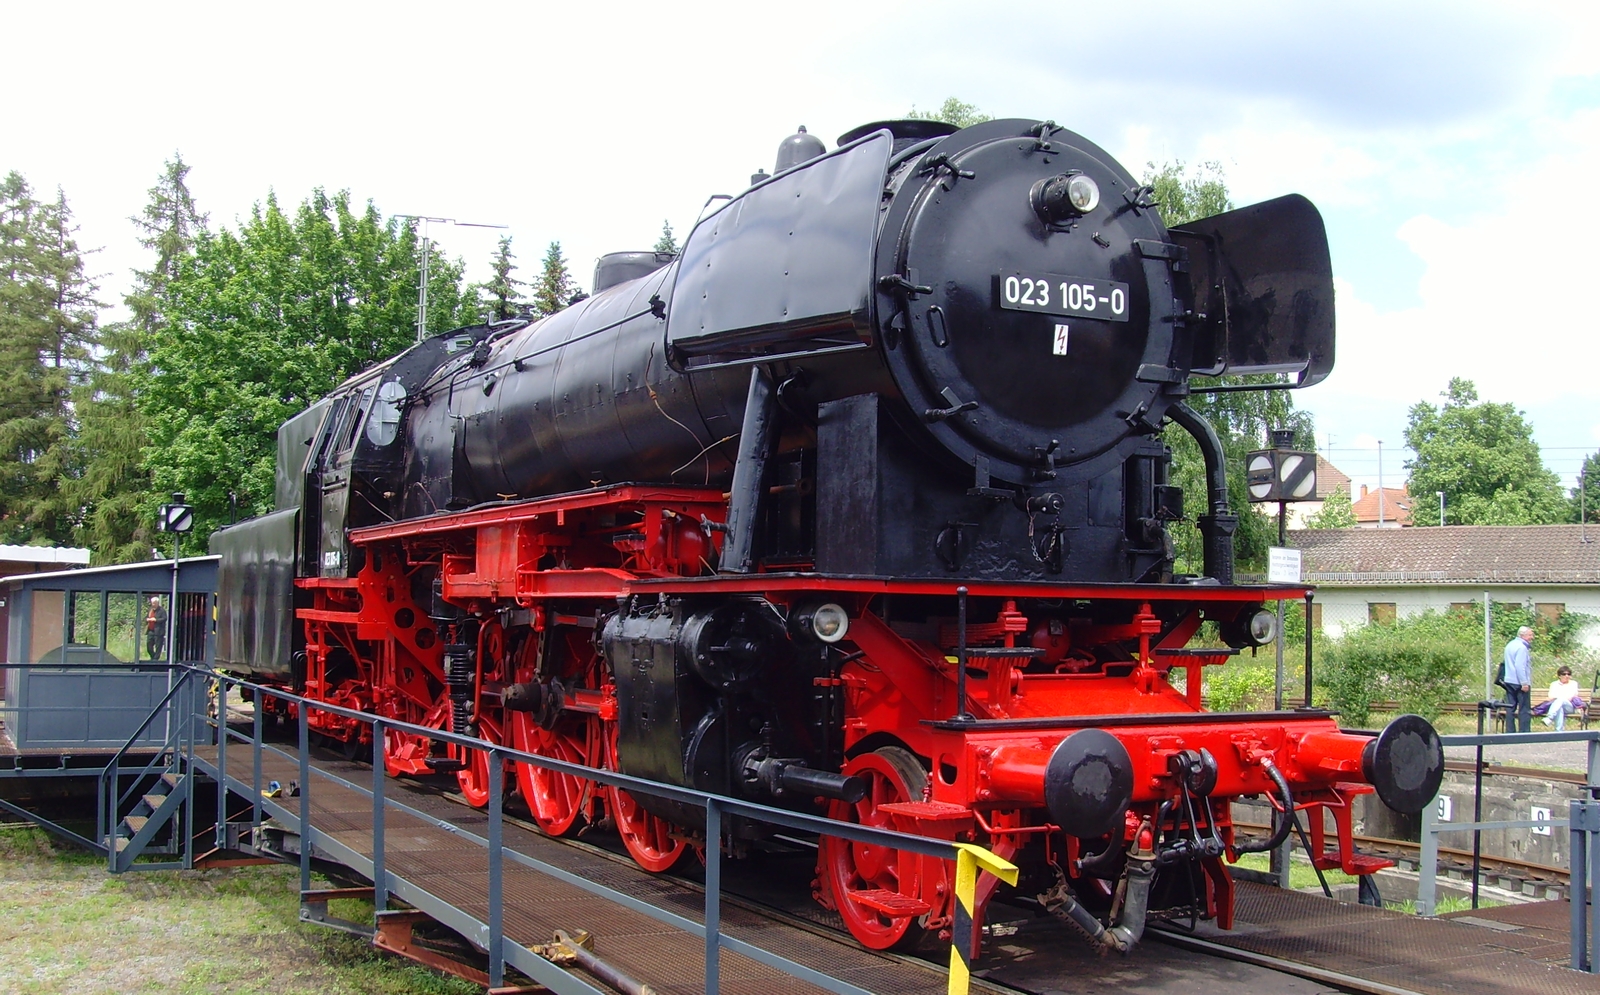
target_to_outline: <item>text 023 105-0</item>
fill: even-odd
[[[1126,284],[1107,280],[1051,274],[1011,274],[997,277],[1000,307],[1006,309],[1091,318],[1110,321],[1128,321],[1129,292]]]

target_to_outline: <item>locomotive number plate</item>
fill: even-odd
[[[1081,317],[1112,321],[1128,321],[1129,288],[1127,284],[1106,280],[1044,273],[1030,274],[1015,273],[996,277],[1000,308],[1005,309]]]

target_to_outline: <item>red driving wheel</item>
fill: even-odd
[[[465,764],[456,774],[459,787],[468,804],[477,808],[487,807],[489,799],[489,756],[488,751],[453,747],[450,754]],[[490,621],[480,628],[478,639],[477,658],[483,680],[499,680],[504,659],[504,631],[498,622]],[[502,742],[501,729],[481,714],[481,703],[476,703],[473,712],[477,722],[478,737],[496,745]]]
[[[465,766],[456,772],[459,789],[469,805],[476,808],[486,807],[489,800],[489,778],[488,755],[486,751],[475,749],[462,750],[458,749],[457,754],[466,754],[463,758]]]
[[[590,806],[594,783],[571,775],[548,770],[524,762],[515,765],[517,783],[536,823],[549,835],[560,836],[569,832]],[[590,762],[585,749],[586,722],[561,721],[553,731],[541,727],[528,712],[510,713],[512,741],[517,750],[586,767]]]
[[[882,949],[917,943],[924,932],[917,915],[893,916],[851,897],[857,893],[887,894],[915,901],[919,899],[918,856],[878,845],[853,842],[823,835],[819,842],[819,875],[826,883],[838,912],[852,935],[867,948]],[[869,789],[863,801],[853,804],[838,800],[829,803],[829,817],[844,822],[892,830],[899,829],[892,816],[880,810],[884,804],[923,800],[929,777],[912,753],[900,747],[885,747],[852,759],[841,772],[866,780]]]
[[[674,825],[649,812],[625,791],[614,787],[606,787],[606,797],[609,811],[627,850],[640,866],[653,873],[662,873],[672,868],[690,848],[681,833],[674,835]],[[618,726],[613,722],[606,727],[607,767],[617,770],[616,735]]]

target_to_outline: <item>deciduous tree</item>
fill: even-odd
[[[1445,491],[1452,524],[1513,525],[1553,523],[1567,519],[1567,503],[1557,476],[1545,467],[1530,424],[1512,404],[1481,401],[1472,380],[1452,378],[1439,406],[1423,401],[1411,407],[1405,438],[1416,457],[1405,464],[1410,473],[1410,489],[1415,495]],[[1437,504],[1421,500],[1412,516],[1417,525],[1438,525]]]
[[[993,119],[992,115],[984,113],[973,104],[962,101],[954,96],[949,96],[938,109],[931,111],[919,111],[913,106],[904,116],[909,119],[942,121],[963,128],[988,121]]]
[[[1357,523],[1349,494],[1342,488],[1337,488],[1325,498],[1321,508],[1304,520],[1304,527],[1308,529],[1329,529],[1354,527]]]
[[[193,257],[170,286],[167,323],[154,334],[148,360],[140,366],[137,387],[150,432],[145,454],[155,492],[184,491],[196,508],[198,540],[229,519],[229,492],[237,493],[241,515],[269,511],[274,491],[275,432],[281,423],[355,373],[412,345],[421,248],[414,227],[384,219],[372,204],[355,210],[346,191],[331,196],[318,189],[292,213],[270,196],[237,229],[199,233]],[[428,330],[446,330],[475,318],[477,299],[462,289],[460,261],[430,260]]]

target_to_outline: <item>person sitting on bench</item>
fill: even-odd
[[[1550,685],[1546,700],[1538,707],[1545,712],[1542,722],[1548,726],[1553,725],[1557,731],[1563,731],[1565,717],[1586,708],[1586,704],[1580,696],[1581,688],[1572,678],[1571,668],[1564,665],[1558,669],[1557,680]]]

